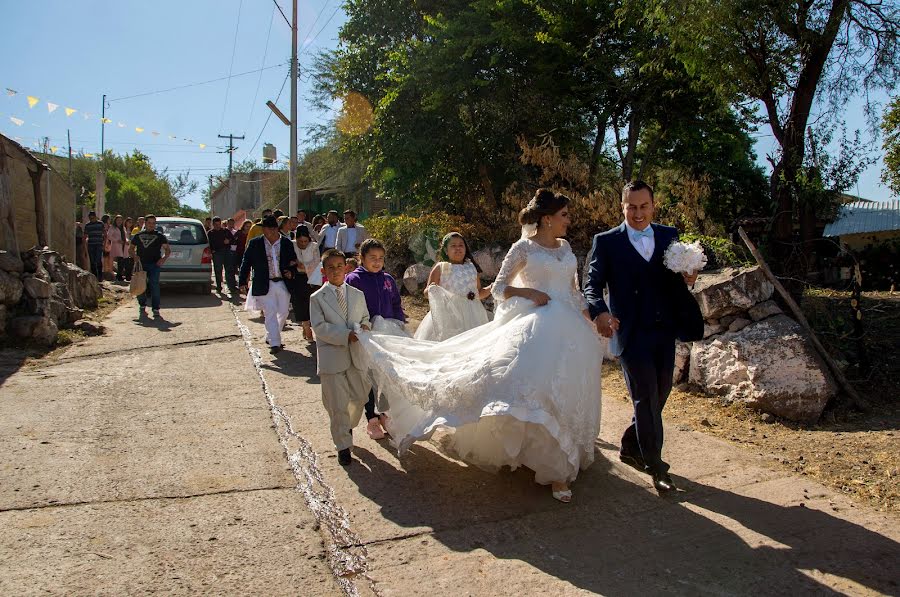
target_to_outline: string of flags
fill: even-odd
[[[49,101],[43,101],[48,113],[53,115],[61,106],[65,115],[70,118],[78,112],[86,120],[97,119],[105,126],[113,123],[112,119]],[[185,137],[180,137],[174,134],[168,134],[167,138],[172,141],[180,140],[193,145],[197,145],[202,150],[207,147],[208,143],[197,142],[193,139]],[[154,137],[160,137],[162,133],[156,130],[148,130],[142,126],[136,126],[132,128],[137,135],[147,132]],[[29,110],[33,109],[41,103],[41,99],[37,96],[25,95]],[[9,121],[13,124],[20,127],[26,124],[25,120],[16,116],[9,116]],[[21,95],[18,91],[7,87],[5,90],[7,97],[11,98]],[[115,124],[117,128],[123,129],[130,128],[126,123],[117,120]],[[93,157],[93,154],[83,154],[87,157]]]

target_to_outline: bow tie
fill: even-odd
[[[631,232],[632,238],[636,241],[640,239],[641,237],[645,237],[652,240],[654,236],[653,231],[651,226],[649,226],[642,231],[632,230]]]

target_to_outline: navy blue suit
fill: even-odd
[[[663,264],[663,255],[669,244],[678,238],[678,231],[671,227],[652,223],[655,247],[650,262],[646,261],[633,246],[624,223],[617,227],[595,236],[585,293],[592,319],[608,311],[621,322],[610,343],[610,352],[619,358],[634,407],[634,418],[622,438],[622,454],[640,455],[653,472],[666,472],[669,466],[662,460],[663,430],[661,413],[672,387],[676,338],[696,339],[697,333],[702,337],[702,316],[681,275],[667,269]],[[609,302],[604,301],[603,290],[609,287]]]
[[[252,281],[249,292],[254,296],[265,296],[269,290],[269,274],[265,240],[264,236],[258,236],[249,241],[245,249],[239,275],[239,286],[247,285],[251,268],[253,272]],[[292,278],[297,276],[298,272],[296,265],[297,258],[291,241],[284,236],[280,236],[280,249],[278,269],[279,278],[284,277],[285,272],[291,272]]]

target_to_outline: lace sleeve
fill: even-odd
[[[582,311],[588,308],[588,303],[580,287],[579,281],[580,279],[577,266],[576,264],[574,275],[572,279],[571,294],[571,298],[572,304],[578,311]],[[560,240],[565,243],[571,253],[571,248],[567,241],[563,239]],[[587,267],[587,261],[584,266]]]
[[[505,257],[497,277],[493,285],[492,294],[495,300],[500,301],[505,300],[504,294],[506,289],[521,269],[525,266],[527,259],[527,244],[525,240],[520,240],[514,243]]]

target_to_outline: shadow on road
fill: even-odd
[[[897,594],[896,562],[900,560],[900,544],[857,525],[816,510],[799,507],[785,507],[676,477],[685,491],[664,499],[637,484],[646,479],[629,480],[610,473],[611,464],[598,453],[594,465],[582,474],[574,486],[575,502],[568,506],[552,501],[548,488],[535,485],[527,468],[495,475],[446,459],[426,448],[414,445],[402,459],[403,470],[395,469],[364,448],[353,448],[358,461],[346,470],[361,492],[380,506],[382,516],[404,528],[432,527],[431,537],[455,551],[467,552],[481,547],[501,559],[518,559],[580,588],[605,595],[660,594],[838,594],[812,577],[821,573],[837,576],[855,593],[862,587],[885,594]]]
[[[135,318],[135,322],[144,327],[155,329],[162,332],[168,332],[182,325],[182,323],[167,320],[163,314],[158,317],[142,316]]]
[[[274,371],[289,377],[303,377],[308,378],[307,384],[319,384],[319,379],[316,373],[316,360],[315,356],[308,355],[301,352],[296,352],[289,346],[272,356],[272,363],[264,363],[261,365],[263,369]]]

